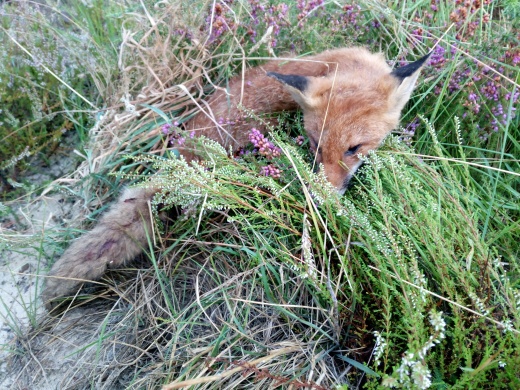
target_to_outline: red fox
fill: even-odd
[[[361,163],[358,155],[377,148],[388,134],[397,127],[402,109],[409,99],[421,69],[429,55],[405,66],[392,70],[386,62],[382,54],[373,54],[363,48],[342,48],[299,59],[273,60],[262,66],[252,68],[230,80],[228,90],[219,90],[212,95],[199,113],[187,123],[188,130],[197,132],[220,143],[227,148],[239,148],[249,143],[248,134],[252,127],[263,129],[261,125],[242,120],[240,106],[259,114],[302,109],[305,129],[317,163],[321,165],[327,178],[342,195],[352,176]],[[83,282],[99,279],[108,268],[116,267],[136,257],[147,244],[147,234],[151,232],[151,218],[149,202],[158,189],[127,188],[117,201],[101,219],[96,227],[73,243],[51,269],[42,296],[47,308],[51,308],[52,300],[75,292]],[[188,160],[195,158],[187,149],[179,152]],[[227,124],[221,125],[223,117]]]

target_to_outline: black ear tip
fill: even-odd
[[[428,54],[416,61],[404,66],[397,68],[392,71],[392,75],[402,80],[403,79],[410,76],[420,69],[425,63],[433,53],[433,50],[428,53]]]
[[[425,55],[425,56],[418,60],[419,61],[420,61],[424,64],[431,56],[433,54],[433,50],[432,50]]]
[[[282,81],[281,77],[280,79],[281,74],[274,72],[267,72],[266,75],[270,77],[274,78],[280,81]]]
[[[287,75],[281,74],[274,72],[267,72],[266,75],[272,77],[276,79],[282,83],[297,89],[302,92],[304,92],[308,85],[308,81],[307,77],[298,75]]]

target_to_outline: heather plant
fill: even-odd
[[[115,52],[107,55],[113,48],[116,28],[115,19],[108,24],[108,29],[103,28],[106,13],[98,13],[100,3],[88,5],[80,2],[66,9],[59,9],[48,3],[34,3],[26,1],[4,3],[0,8],[0,38],[3,43],[0,48],[0,143],[0,175],[6,183],[12,198],[15,193],[14,189],[23,185],[23,173],[34,173],[31,163],[37,157],[45,161],[59,145],[65,134],[77,141],[86,142],[88,129],[92,124],[93,115],[91,110],[96,109],[107,91],[116,72]],[[112,10],[116,10],[118,5],[114,2]],[[7,196],[6,192],[2,190],[2,197]],[[90,22],[86,27],[81,22]]]
[[[224,0],[220,1],[115,3],[79,2],[66,14],[57,8],[22,1],[2,6],[2,33],[11,36],[1,49],[2,83],[10,83],[12,93],[0,92],[6,108],[1,121],[11,126],[4,139],[19,140],[2,146],[1,170],[17,166],[67,126],[74,130],[89,128],[83,161],[65,188],[79,197],[92,219],[98,217],[98,200],[109,201],[124,183],[162,188],[153,203],[159,235],[151,234],[146,259],[108,274],[105,287],[87,289],[76,301],[94,307],[82,329],[86,339],[74,339],[74,326],[63,326],[81,307],[54,318],[50,315],[23,340],[13,359],[29,388],[39,376],[25,372],[51,357],[62,359],[63,388],[86,388],[96,381],[99,388],[181,388],[260,388],[283,386],[298,388],[518,388],[520,359],[519,224],[519,118],[517,113],[520,51],[514,1],[432,1],[358,2]],[[322,174],[315,172],[299,116],[284,114],[266,136],[250,128],[250,146],[231,153],[216,143],[185,131],[184,125],[216,87],[225,85],[230,76],[272,57],[294,56],[352,44],[382,51],[396,67],[433,50],[432,55],[395,136],[388,139],[381,151],[368,155],[346,194],[340,198]],[[202,157],[202,163],[187,163],[175,149],[193,146]],[[56,346],[56,332],[67,342],[65,349]],[[27,133],[43,141],[29,144]]]
[[[510,283],[518,276],[518,264],[508,264],[512,269],[506,270],[497,250],[482,241],[475,216],[469,211],[473,193],[460,184],[447,187],[443,185],[455,173],[447,163],[434,169],[417,159],[396,140],[389,140],[385,151],[368,156],[359,181],[346,197],[340,198],[323,177],[315,176],[306,160],[307,152],[291,140],[276,137],[276,142],[264,141],[283,153],[273,161],[285,168],[280,176],[260,178],[250,155],[228,156],[227,151],[213,141],[194,139],[190,141],[211,159],[206,164],[188,163],[178,158],[147,158],[142,161],[153,163],[160,172],[142,183],[165,189],[155,200],[157,206],[170,207],[181,205],[189,213],[185,216],[199,227],[215,212],[224,211],[225,220],[240,232],[238,236],[257,250],[262,262],[272,259],[289,264],[315,292],[317,301],[337,314],[331,318],[332,339],[345,343],[353,352],[345,361],[355,361],[375,347],[372,370],[360,366],[360,372],[369,373],[367,387],[429,388],[433,384],[468,386],[485,383],[493,378],[495,384],[508,383],[519,359],[517,291]],[[377,335],[378,344],[368,335],[361,337],[342,330],[369,328]],[[257,147],[259,134],[253,130],[251,134],[252,146]],[[217,239],[222,245],[232,245],[225,235]],[[458,354],[447,353],[455,344],[459,350]],[[304,247],[307,240],[312,243],[305,256]],[[477,326],[483,334],[474,334]],[[305,215],[312,222],[307,225]]]

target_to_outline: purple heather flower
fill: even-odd
[[[169,134],[172,127],[173,126],[169,123],[165,123],[167,124],[162,125],[161,129],[162,133],[166,135]]]
[[[268,140],[260,131],[255,128],[252,128],[249,135],[250,142],[252,143],[254,147],[258,149],[258,153],[263,156],[267,157],[269,159],[280,156],[281,152],[280,148],[277,147]]]
[[[273,165],[274,164],[269,164],[269,165],[261,167],[260,174],[264,176],[270,176],[276,179],[276,178],[280,178],[281,174],[281,170]]]
[[[446,51],[442,46],[436,46],[429,60],[429,64],[432,66],[443,66],[446,61],[445,55]]]
[[[300,135],[295,138],[296,145],[297,144],[299,146],[303,145],[303,144],[305,140],[304,136]]]
[[[513,96],[511,93],[507,93],[505,96],[505,100],[508,101],[512,98],[513,100],[513,104],[517,102],[520,95],[520,92],[515,92],[515,93]],[[514,110],[514,107],[513,108]]]

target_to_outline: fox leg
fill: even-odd
[[[148,235],[152,234],[152,225],[149,202],[158,190],[151,188],[131,188],[125,190],[116,203],[105,214],[94,229],[77,239],[73,243],[53,266],[47,278],[46,286],[42,294],[43,301],[47,309],[52,308],[52,301],[56,298],[68,295],[77,291],[83,282],[97,280],[102,277],[107,268],[117,267],[139,255],[147,245]]]

